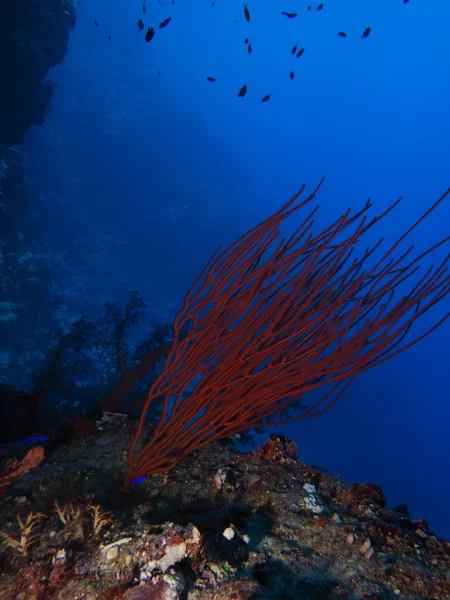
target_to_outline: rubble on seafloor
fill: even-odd
[[[296,444],[280,436],[271,436],[261,448],[242,455],[229,444],[214,443],[188,456],[171,473],[154,475],[125,492],[121,487],[124,471],[124,459],[132,431],[126,422],[117,428],[99,430],[97,436],[76,441],[47,453],[47,458],[9,487],[1,498],[0,530],[3,541],[0,557],[0,600],[90,600],[122,598],[126,600],[262,600],[331,599],[379,600],[390,599],[450,599],[450,543],[435,537],[424,520],[412,521],[405,506],[387,510],[382,490],[375,484],[347,484],[338,477],[297,459]]]

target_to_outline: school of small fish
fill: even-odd
[[[291,54],[298,59],[305,53],[305,47],[299,48],[297,43],[291,48]],[[248,5],[248,1],[243,2],[243,17],[248,24],[251,20],[251,13]],[[145,38],[146,43],[152,41],[156,32],[156,28],[151,26],[146,29]],[[249,87],[244,83],[237,93],[237,97],[242,98],[246,96]],[[157,25],[157,29],[164,29],[171,21],[173,17],[169,16]],[[281,11],[281,15],[289,19],[293,19],[298,16],[299,12],[293,12]],[[244,41],[248,54],[252,54],[253,48],[250,40],[247,36]],[[362,40],[367,39],[371,33],[371,27],[367,26],[360,36]],[[145,25],[141,16],[137,22],[137,27],[139,32],[144,31]],[[266,103],[271,99],[272,94],[268,93],[262,97],[261,102]],[[207,75],[206,80],[211,83],[217,82],[217,78],[211,75]],[[145,0],[142,2],[142,13],[144,16],[147,12],[147,6]],[[338,31],[336,35],[342,38],[347,38],[347,32],[343,31]],[[323,11],[325,3],[319,3],[315,8],[316,11]],[[291,70],[288,77],[293,80],[295,76],[295,72]],[[313,11],[313,4],[307,5],[307,11]],[[410,0],[402,0],[403,4],[407,4]],[[175,0],[171,0],[172,6],[175,6]],[[215,5],[215,0],[211,4],[212,9]],[[161,0],[157,0],[159,4],[163,4]],[[98,26],[98,22],[94,21],[95,25]],[[155,17],[149,13],[152,18]]]

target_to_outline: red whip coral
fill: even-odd
[[[422,339],[449,317],[449,312],[428,330],[405,343],[405,339],[414,321],[450,293],[450,279],[446,267],[450,254],[437,267],[431,266],[405,292],[403,283],[418,271],[421,259],[448,241],[448,237],[414,258],[410,257],[413,246],[394,255],[401,242],[450,194],[450,189],[380,257],[374,258],[382,241],[366,250],[362,257],[353,257],[354,246],[365,232],[394,208],[401,198],[379,216],[368,221],[366,213],[371,206],[370,201],[354,216],[348,211],[317,236],[311,233],[316,206],[289,239],[277,242],[281,222],[314,200],[318,187],[305,201],[297,201],[305,186],[273,215],[241,237],[228,248],[214,254],[187,294],[183,306],[174,321],[174,342],[162,373],[150,388],[128,455],[128,469],[125,486],[140,475],[171,470],[189,453],[215,440],[227,437],[245,429],[318,416],[330,408],[347,388],[354,376],[390,358]],[[305,393],[327,384],[333,384],[324,395],[298,416],[283,419],[281,415],[288,405]],[[164,401],[160,418],[150,442],[135,451],[149,406],[158,397]]]

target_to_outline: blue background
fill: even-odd
[[[249,2],[251,22],[245,22],[241,0],[195,1],[148,5],[144,16],[141,2],[92,0],[79,3],[77,20],[66,61],[50,74],[57,84],[52,111],[44,126],[32,129],[26,140],[29,182],[39,218],[58,266],[54,277],[65,297],[67,312],[98,310],[104,301],[125,299],[127,287],[139,289],[148,303],[152,320],[172,319],[188,287],[219,243],[228,243],[277,209],[305,182],[310,190],[325,175],[315,232],[328,225],[348,208],[360,209],[370,197],[378,214],[400,195],[406,197],[394,213],[367,234],[364,246],[384,235],[388,246],[450,186],[450,69],[450,1],[328,0],[321,12],[305,10],[308,2]],[[358,377],[343,398],[325,416],[280,427],[278,431],[297,440],[301,460],[312,462],[353,482],[370,481],[382,485],[390,505],[406,502],[414,518],[425,517],[440,536],[450,538],[448,500],[450,493],[450,397],[447,377],[450,327],[448,320],[438,331],[404,354]],[[449,199],[410,236],[417,249],[424,249],[449,234],[450,206]],[[142,16],[146,28],[170,16],[173,20],[147,44],[135,23]],[[418,323],[417,333],[449,311],[449,297]],[[294,42],[307,50],[298,60],[290,53]],[[279,10],[299,11],[298,17],[288,21]],[[245,99],[236,96],[243,83],[249,86]],[[366,41],[359,37],[368,25],[373,31]],[[243,40],[248,36],[254,49],[250,56]],[[60,211],[57,223],[45,207]],[[349,34],[345,40],[336,35],[341,29]],[[271,100],[263,104],[260,99],[270,92]],[[207,75],[216,77],[216,83],[207,83]]]

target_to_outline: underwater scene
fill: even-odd
[[[3,0],[0,4],[1,76],[0,97],[0,600],[415,600],[450,599],[450,390],[446,379],[450,358],[450,2],[446,0],[258,0]]]

